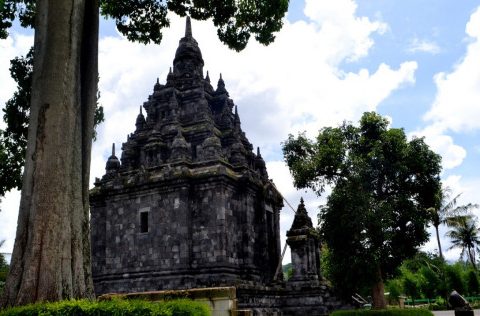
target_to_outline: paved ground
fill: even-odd
[[[433,311],[434,315],[437,316],[454,316],[454,311],[452,310],[448,311]],[[480,316],[480,310],[476,309],[478,310],[474,310],[474,315],[476,316]]]

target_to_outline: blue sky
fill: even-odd
[[[242,53],[231,52],[217,40],[214,26],[209,22],[193,21],[193,33],[201,48],[205,62],[205,71],[209,70],[213,83],[222,72],[231,97],[238,106],[243,128],[254,146],[260,146],[271,178],[292,205],[297,205],[300,197],[304,196],[311,216],[315,218],[319,204],[325,203],[325,196],[318,198],[310,192],[298,191],[293,188],[290,175],[282,160],[280,143],[290,134],[305,131],[312,136],[323,126],[335,126],[345,120],[356,122],[364,111],[374,110],[390,118],[394,127],[403,127],[408,135],[425,136],[428,144],[443,157],[443,182],[458,193],[463,192],[462,202],[480,202],[480,43],[480,5],[478,1],[422,0],[395,1],[391,0],[292,0],[284,27],[273,44],[265,47],[252,41]],[[112,141],[120,148],[128,133],[132,132],[138,107],[148,96],[157,77],[164,82],[180,38],[183,34],[184,20],[171,15],[172,24],[160,46],[129,43],[116,32],[112,21],[102,21],[100,43],[100,88],[107,121],[100,127],[98,140],[93,147],[91,178],[101,177]],[[0,41],[0,105],[4,104],[14,91],[14,82],[9,78],[8,63],[11,58],[27,51],[32,42],[31,32],[14,27],[10,39]],[[19,192],[9,192],[0,205],[0,239],[8,239],[1,252],[10,252],[13,245]],[[285,208],[281,214],[282,233],[290,227],[293,213]],[[459,251],[446,251],[447,259],[458,259]],[[437,251],[433,238],[423,249]],[[449,247],[446,238],[444,248]]]

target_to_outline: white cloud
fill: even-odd
[[[329,49],[329,59],[333,60],[337,62],[346,59],[349,61],[354,61],[367,55],[369,50],[374,43],[370,36],[374,32],[382,34],[386,31],[387,25],[379,21],[371,21],[366,17],[357,17],[356,14],[357,5],[355,1],[349,0],[326,1],[310,0],[306,0],[304,13],[308,17],[320,28],[323,41]]]
[[[420,52],[429,53],[435,55],[439,53],[440,51],[440,47],[435,42],[424,39],[420,39],[416,37],[411,40],[411,41],[408,48],[407,49],[408,52],[413,53]]]
[[[463,188],[460,183],[462,177],[459,175],[451,175],[446,178],[442,180],[442,186],[444,189],[448,188],[451,192],[451,196],[455,196],[462,192]]]
[[[480,129],[480,95],[480,62],[480,30],[480,6],[476,11],[472,14],[469,21],[466,26],[466,33],[469,37],[469,42],[465,55],[454,68],[452,72],[448,73],[443,72],[436,74],[434,78],[437,89],[437,93],[435,99],[431,108],[423,119],[437,125],[445,130],[450,130],[456,132],[463,132]]]
[[[442,156],[442,163],[443,169],[451,169],[461,165],[467,154],[466,150],[462,147],[455,144],[453,138],[445,134],[443,130],[437,125],[428,126],[422,130],[416,131],[411,133],[410,136],[425,137],[425,141],[431,148],[435,152]]]
[[[412,133],[425,137],[428,144],[443,157],[443,165],[445,169],[450,169],[461,165],[467,154],[466,149],[456,144],[448,132],[464,133],[480,129],[480,94],[480,71],[475,71],[480,69],[480,33],[478,29],[480,25],[480,6],[470,17],[469,21],[466,25],[466,33],[469,37],[469,42],[466,53],[450,73],[442,72],[435,74],[434,79],[437,89],[437,93],[430,109],[423,118],[429,125],[419,131]]]

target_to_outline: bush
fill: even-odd
[[[472,296],[478,294],[480,286],[477,274],[477,272],[473,270],[470,270],[467,275],[467,289],[468,294]]]
[[[388,290],[389,293],[388,298],[388,303],[392,305],[394,304],[398,304],[399,300],[399,298],[403,292],[401,281],[399,280],[394,279],[389,281],[388,282],[386,286]]]
[[[448,286],[449,291],[454,290],[455,290],[459,293],[463,294],[466,293],[466,281],[463,277],[464,267],[459,263],[457,263],[453,265],[447,265],[446,268],[446,274]]]
[[[168,316],[209,316],[210,312],[208,307],[201,303],[188,300],[176,300],[164,302],[153,302],[134,300],[122,300],[100,301],[102,302],[83,300],[64,301],[52,303],[42,303],[12,308],[0,312],[0,316],[35,316],[39,315],[44,316],[108,316]]]
[[[428,309],[431,310],[435,311],[442,310],[447,310],[448,308],[447,303],[445,299],[439,296],[436,299],[435,297],[435,302],[430,304],[429,303]]]
[[[388,310],[356,310],[340,311],[336,311],[331,314],[333,316],[433,316],[433,313],[431,311],[423,309],[392,309]]]

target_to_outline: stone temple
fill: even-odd
[[[294,315],[316,310],[312,315],[322,315],[339,304],[330,294],[320,275],[318,238],[302,202],[296,214],[294,223],[287,234],[287,242],[292,250],[293,278],[284,283],[281,273],[276,273],[281,259],[279,215],[283,204],[282,197],[268,177],[265,163],[257,147],[256,154],[242,129],[237,109],[228,93],[221,75],[216,88],[211,85],[209,74],[203,75],[204,62],[197,41],[192,37],[191,20],[187,18],[185,36],[181,39],[165,84],[155,83],[152,93],[144,103],[137,117],[134,131],[123,144],[121,158],[117,159],[114,147],[106,165],[106,174],[95,182],[95,187],[91,192],[92,270],[96,294],[216,287],[235,287],[239,308],[249,308],[259,314]]]

